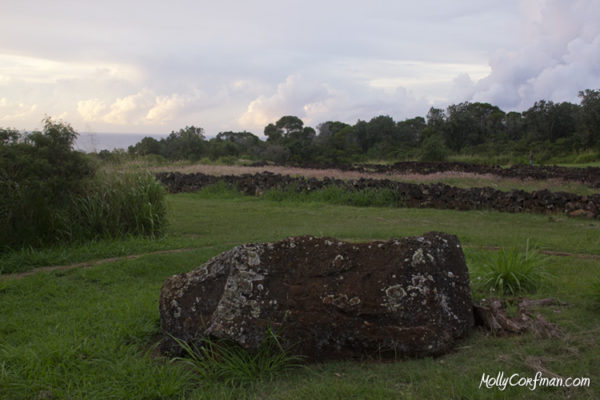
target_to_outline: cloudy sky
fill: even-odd
[[[228,0],[203,0],[143,1],[21,0],[2,3],[0,17],[0,127],[38,130],[45,115],[64,119],[80,132],[165,133],[190,125],[203,126],[210,137],[223,130],[248,130],[260,135],[265,125],[289,114],[298,116],[311,126],[330,119],[351,123],[383,114],[399,120],[425,114],[431,106],[442,107],[464,101],[487,101],[504,109],[522,111],[539,99],[578,102],[578,90],[600,88],[600,0],[388,0],[256,0],[247,2]]]

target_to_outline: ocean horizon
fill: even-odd
[[[134,145],[139,142],[145,137],[152,137],[158,140],[165,138],[170,134],[167,133],[163,134],[159,134],[113,133],[80,133],[75,142],[74,146],[76,150],[82,151],[87,153],[94,152],[98,152],[102,150],[106,150],[111,151],[117,149],[122,149],[126,150],[129,146]]]

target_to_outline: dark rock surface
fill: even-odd
[[[547,190],[528,192],[521,190],[506,192],[488,187],[464,189],[440,183],[425,185],[378,179],[343,180],[330,178],[323,179],[294,177],[266,172],[254,174],[214,176],[199,173],[189,174],[167,172],[156,174],[157,178],[173,193],[196,191],[207,185],[222,181],[236,187],[245,194],[258,195],[270,189],[294,187],[298,191],[309,191],[317,190],[329,185],[335,185],[351,190],[360,190],[368,188],[391,189],[397,192],[405,207],[418,208],[430,208],[463,210],[488,209],[505,212],[529,212],[547,214],[563,213],[572,216],[591,218],[600,218],[600,194],[585,196],[563,192],[551,192]]]
[[[454,235],[431,232],[421,236],[383,242],[349,243],[330,238],[292,237],[279,242],[241,245],[219,255],[191,272],[173,276],[166,281],[161,291],[159,304],[164,338],[161,348],[164,352],[178,353],[177,346],[168,334],[192,343],[206,336],[233,340],[248,349],[257,349],[269,327],[279,332],[285,345],[293,346],[293,353],[304,355],[311,361],[372,357],[439,355],[449,351],[457,340],[465,336],[474,323],[470,293],[469,276],[460,244]]]

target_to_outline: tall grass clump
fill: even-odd
[[[186,357],[174,359],[188,365],[197,375],[200,381],[204,383],[218,383],[233,387],[250,386],[257,383],[271,381],[277,377],[295,368],[301,367],[302,357],[290,354],[282,345],[278,335],[269,328],[265,337],[258,350],[254,352],[244,349],[239,345],[230,341],[203,338],[199,345],[191,345],[178,339],[174,338],[184,351]]]
[[[480,261],[480,265],[475,274],[476,276],[475,285],[484,291],[497,294],[501,296],[508,295],[515,295],[525,293],[533,293],[543,285],[548,276],[544,269],[545,258],[538,252],[534,249],[529,249],[529,242],[528,240],[524,252],[518,247],[514,247],[508,250],[502,248],[497,252],[491,252]]]
[[[166,224],[166,205],[164,188],[151,174],[138,172],[136,173],[124,173],[100,174],[94,182],[86,195],[74,199],[73,209],[75,224],[81,236],[90,239],[123,237],[128,235],[153,237],[163,235]]]

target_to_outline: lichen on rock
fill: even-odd
[[[180,350],[171,336],[190,342],[198,341],[207,336],[232,340],[251,350],[259,347],[269,327],[279,331],[283,343],[310,360],[343,359],[391,354],[417,356],[442,354],[452,348],[455,342],[466,335],[473,323],[468,272],[458,240],[455,236],[431,231],[423,236],[391,240],[386,242],[348,243],[331,238],[294,237],[278,242],[241,245],[217,256],[193,271],[168,278],[162,289],[159,303],[162,329],[165,334],[161,349],[166,352],[176,353]]]

